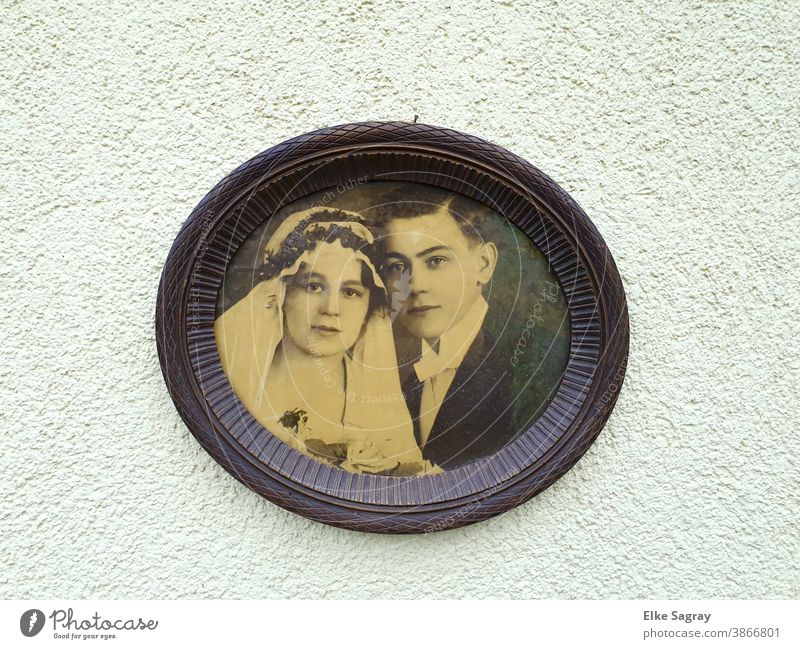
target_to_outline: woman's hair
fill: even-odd
[[[293,265],[303,253],[314,250],[320,243],[340,242],[342,246],[362,253],[376,267],[376,253],[374,245],[355,233],[345,222],[359,223],[363,225],[363,221],[345,212],[328,210],[313,213],[301,221],[281,243],[276,251],[265,253],[262,275],[267,279],[273,279],[283,270]],[[361,282],[370,291],[369,304],[369,313],[387,305],[387,297],[384,290],[376,286],[371,269],[362,263],[361,268]]]

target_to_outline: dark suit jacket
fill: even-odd
[[[445,469],[452,469],[495,453],[514,438],[516,433],[512,426],[511,381],[510,362],[502,360],[492,338],[486,329],[482,329],[474,340],[457,371],[438,413],[423,452],[424,457]],[[415,435],[420,441],[419,418],[422,384],[413,371],[403,384],[403,392],[414,423]]]

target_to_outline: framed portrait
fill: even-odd
[[[628,347],[628,316],[621,279],[607,246],[587,216],[569,195],[533,165],[501,147],[453,130],[414,123],[373,122],[342,125],[305,134],[269,149],[232,172],[205,196],[183,225],[169,253],[158,292],[156,320],[158,352],[167,387],[184,422],[202,446],[235,478],[281,507],[328,524],[369,532],[420,533],[462,526],[497,515],[533,497],[566,473],[596,439],[615,402],[624,376]]]

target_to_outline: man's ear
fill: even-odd
[[[497,264],[498,252],[496,245],[491,242],[487,242],[478,246],[478,283],[483,286],[487,285],[490,281]]]

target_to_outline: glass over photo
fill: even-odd
[[[563,290],[543,255],[517,227],[486,205],[462,195],[421,184],[398,182],[364,182],[360,180],[307,196],[269,214],[254,195],[243,208],[259,215],[262,223],[233,255],[218,298],[215,331],[221,364],[238,398],[258,423],[289,446],[320,462],[353,472],[386,475],[429,475],[463,466],[494,455],[535,422],[555,394],[567,364],[570,332]]]

